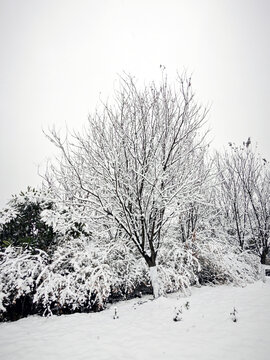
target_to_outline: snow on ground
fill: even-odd
[[[87,359],[96,360],[106,359],[111,360],[127,360],[138,359],[142,360],[150,358],[167,360],[180,359],[221,360],[226,359],[230,360],[269,359],[270,355],[269,337],[270,333],[270,278],[267,278],[265,284],[261,281],[243,288],[228,286],[193,288],[191,297],[185,297],[174,294],[151,301],[149,297],[121,302],[117,304],[119,319],[113,319],[114,311],[114,305],[101,313],[77,314],[46,318],[33,316],[11,323],[4,323],[0,325],[0,359],[5,360],[17,359],[54,360],[68,359],[77,360]],[[175,308],[183,305],[182,321],[174,322]],[[237,313],[238,322],[233,322],[230,315],[235,306]],[[187,310],[184,305],[188,301],[191,307]]]

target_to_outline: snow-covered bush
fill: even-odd
[[[34,291],[37,277],[45,267],[47,261],[47,257],[46,253],[38,249],[34,254],[27,250],[10,246],[0,252],[0,313],[2,316],[10,305],[15,304],[17,300],[28,295],[32,295]]]
[[[231,283],[242,286],[252,282],[259,278],[260,270],[259,257],[248,251],[243,251],[238,247],[225,242],[210,238],[202,241],[198,239],[190,244],[194,255],[200,263],[201,269],[198,275],[201,283],[203,284],[210,283],[218,284]]]
[[[128,297],[134,295],[138,289],[142,286],[150,287],[150,281],[148,268],[146,263],[144,259],[137,253],[135,249],[132,252],[132,246],[127,244],[121,239],[120,239],[115,242],[107,245],[106,260],[110,266],[113,273],[112,292],[111,296],[116,298],[118,297]]]
[[[106,301],[109,296],[112,282],[112,272],[105,260],[101,249],[94,246],[92,242],[85,239],[73,239],[66,242],[59,246],[52,256],[51,263],[46,266],[40,274],[37,280],[37,289],[34,298],[34,302],[40,304],[45,310],[45,314],[53,312],[59,313],[64,309],[71,311],[84,309],[99,308],[103,308]]]
[[[161,292],[165,293],[178,291],[179,290],[186,292],[190,287],[192,285],[198,282],[198,273],[200,270],[200,264],[198,260],[194,255],[189,247],[185,244],[171,240],[167,240],[161,248],[159,255],[159,267],[158,265]]]
[[[52,256],[51,261],[42,271],[37,279],[37,288],[34,298],[34,302],[43,308],[45,314],[56,313],[60,313],[64,311],[85,311],[102,309],[112,296],[123,297],[131,293],[144,281],[148,282],[146,264],[141,259],[137,261],[136,257],[131,253],[129,248],[122,242],[119,244],[114,242],[112,247],[107,244],[99,244],[88,238],[83,237],[78,239],[67,240],[58,246]]]
[[[123,298],[134,295],[139,286],[143,284],[149,286],[149,277],[145,261],[132,253],[129,247],[122,241],[112,243],[111,245],[105,242],[99,245],[91,239],[82,237],[78,239],[67,240],[58,246],[53,254],[50,262],[39,275],[37,279],[37,288],[34,297],[34,302],[43,309],[43,314],[60,313],[65,312],[98,310],[103,309],[106,303],[114,299]]]
[[[151,282],[148,265],[135,246],[129,243],[128,239],[115,229],[111,229],[110,236],[108,232],[101,233],[95,232],[95,236],[81,236],[77,238],[61,236],[61,241],[58,246],[53,248],[49,255],[40,250],[33,253],[22,248],[9,247],[0,253],[0,310],[2,315],[14,307],[18,299],[30,299],[33,311],[45,315],[67,313],[78,311],[94,311],[103,309],[107,302],[133,297],[139,295],[141,291],[151,291]],[[159,295],[180,290],[184,292],[189,291],[191,285],[200,283],[204,284],[209,283],[217,284],[230,283],[241,285],[251,282],[258,278],[260,266],[258,257],[235,246],[226,239],[226,234],[217,228],[209,230],[205,229],[200,225],[198,233],[194,232],[185,242],[179,234],[176,223],[166,235],[160,247],[157,262],[159,289]],[[30,312],[23,312],[24,317]]]

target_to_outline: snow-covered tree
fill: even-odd
[[[248,217],[249,209],[249,198],[244,188],[240,177],[236,169],[238,165],[237,163],[236,149],[231,147],[230,152],[226,151],[222,154],[217,153],[215,159],[217,170],[217,181],[215,203],[216,207],[220,210],[219,217],[220,222],[228,238],[231,242],[239,245],[242,250],[249,246],[250,233]]]
[[[120,82],[120,89],[116,91],[114,104],[102,104],[102,109],[91,116],[84,132],[63,140],[55,130],[51,131],[49,138],[60,150],[62,156],[57,165],[52,166],[49,184],[64,204],[79,208],[83,222],[89,223],[93,234],[107,233],[111,240],[120,237],[135,248],[145,260],[149,269],[155,298],[159,293],[157,271],[158,253],[168,228],[177,222],[180,214],[188,210],[191,204],[201,199],[201,185],[205,178],[202,174],[202,166],[205,154],[204,134],[200,132],[207,113],[196,101],[192,89],[190,79],[179,77],[174,87],[168,84],[167,77],[163,77],[160,84],[152,83],[143,87],[138,86],[132,76],[124,76]]]
[[[219,157],[218,164],[221,183],[220,202],[222,205],[224,218],[228,223],[227,228],[238,240],[241,247],[254,249],[261,258],[261,263],[264,264],[269,250],[270,222],[270,172],[269,163],[261,157],[257,150],[253,148],[249,138],[248,142],[239,147],[231,144],[230,151]]]

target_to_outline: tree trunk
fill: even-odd
[[[266,257],[268,253],[268,247],[267,247],[263,248],[263,250],[261,256],[261,264],[265,265],[266,261]]]
[[[145,260],[147,263],[149,267],[149,273],[151,284],[152,285],[154,298],[158,298],[159,296],[159,285],[157,268],[156,263],[156,254],[152,254],[152,256],[151,257],[147,255],[144,256]]]
[[[159,283],[158,279],[157,266],[151,266],[149,269],[150,278],[153,290],[154,299],[159,297]]]

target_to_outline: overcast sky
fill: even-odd
[[[214,148],[222,148],[230,141],[241,143],[250,136],[254,142],[258,142],[259,149],[266,158],[270,159],[270,144],[269,140],[270,120],[270,20],[270,0],[186,0],[142,0],[0,0],[0,207],[4,205],[11,195],[25,189],[27,185],[36,186],[42,182],[37,173],[38,166],[54,155],[54,148],[41,132],[54,124],[59,128],[66,127],[80,129],[87,120],[88,114],[93,111],[100,97],[105,97],[113,91],[118,74],[126,71],[143,80],[157,79],[160,74],[159,64],[165,65],[169,76],[172,80],[177,70],[193,73],[193,86],[200,101],[211,106],[209,117]]]

